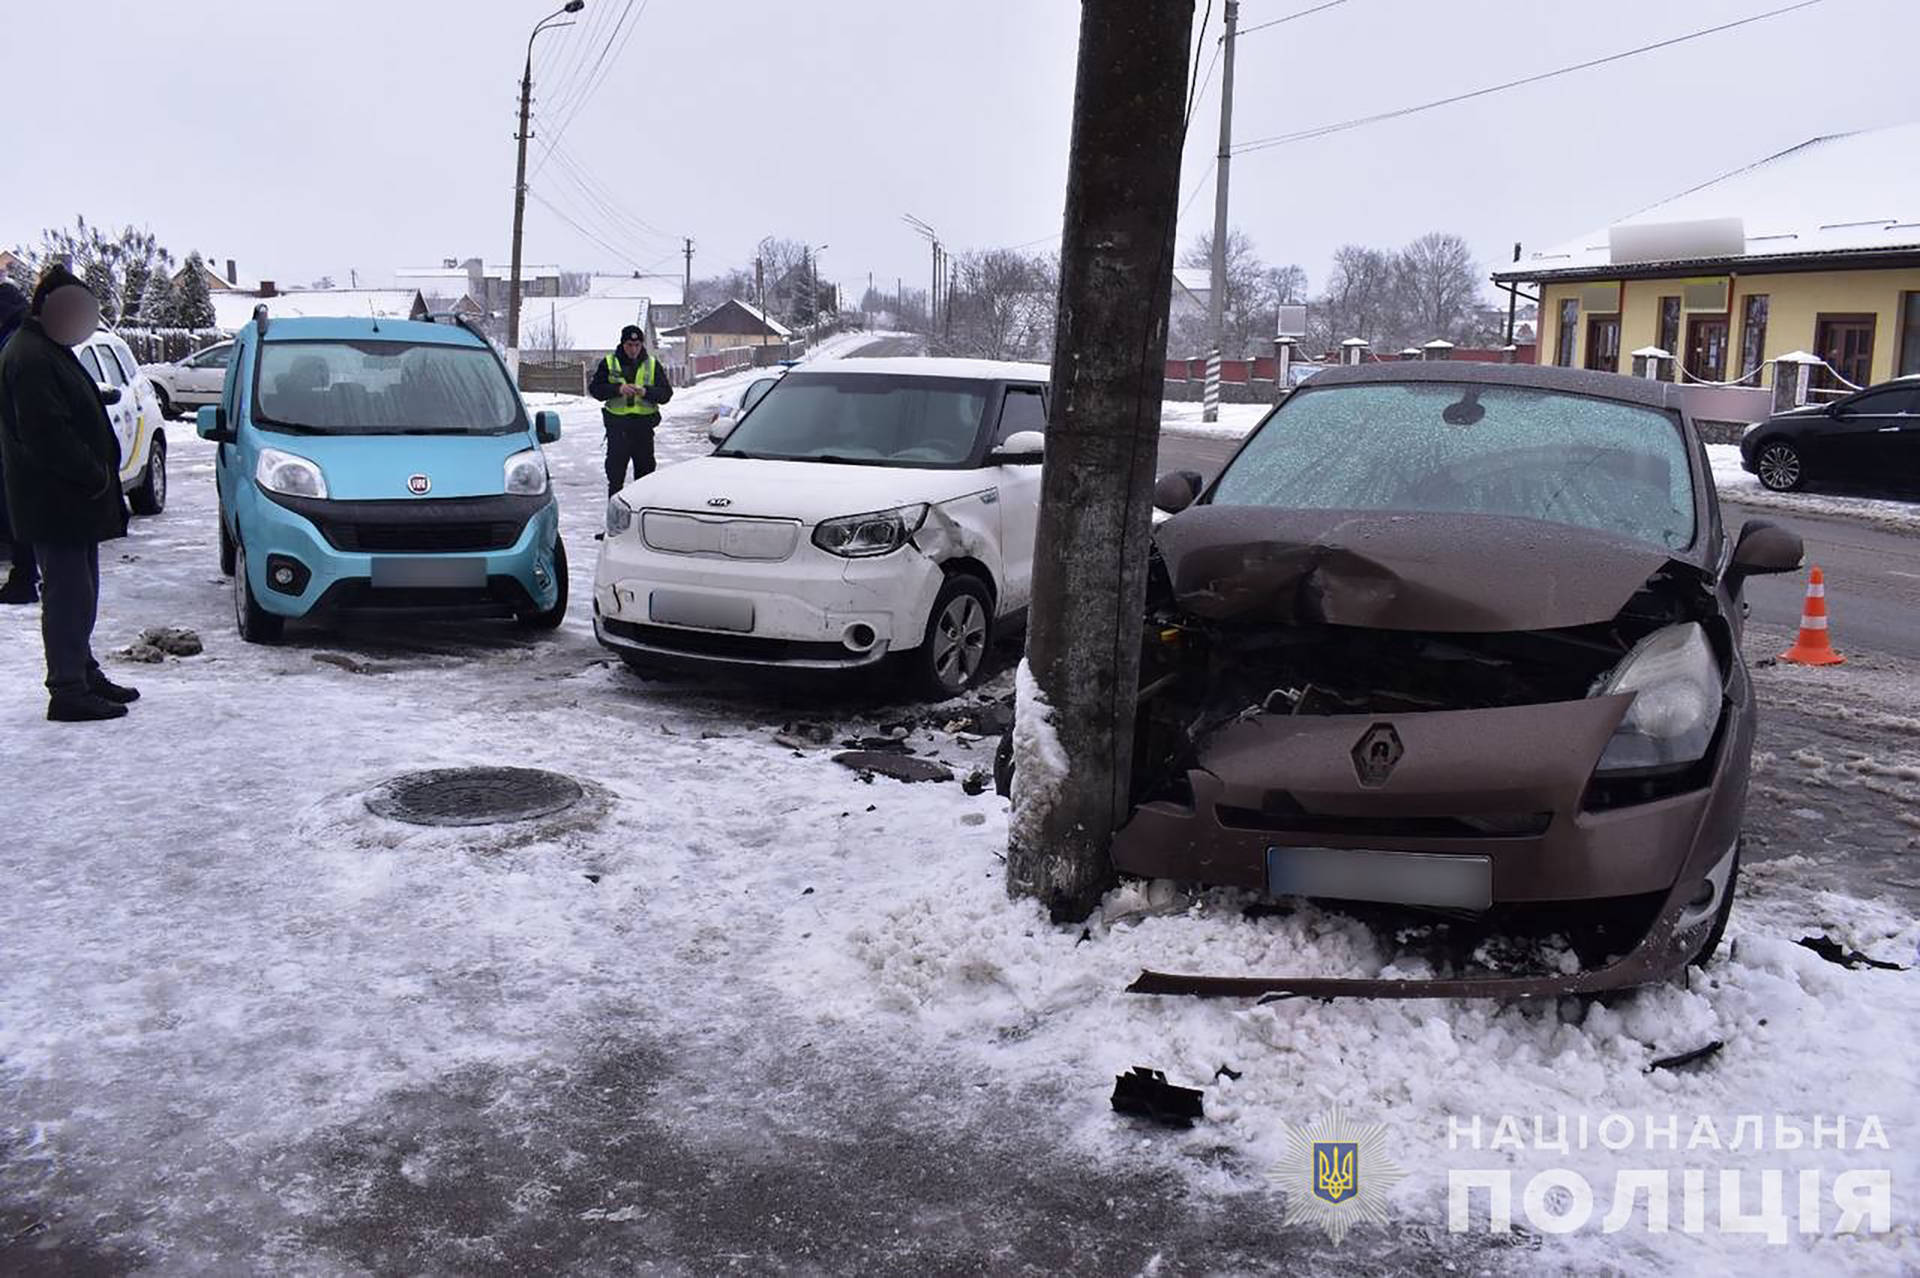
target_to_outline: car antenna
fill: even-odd
[[[259,336],[263,339],[267,331],[269,321],[267,305],[263,302],[259,302],[253,310],[253,319]]]
[[[372,322],[372,331],[376,333],[380,331],[378,325],[378,316],[377,311],[370,297],[368,303],[370,315]]]

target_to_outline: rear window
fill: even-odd
[[[780,380],[741,421],[717,455],[790,460],[811,460],[900,467],[951,468],[967,464],[979,440],[990,384],[957,379],[857,374],[792,374]]]
[[[404,341],[268,341],[262,345],[256,368],[256,416],[266,422],[295,431],[336,434],[501,434],[526,427],[521,401],[492,352],[481,348]]]
[[[1522,517],[1600,531],[1676,550],[1692,545],[1696,520],[1688,452],[1678,423],[1658,410],[1601,399],[1527,388],[1459,383],[1407,383],[1304,388],[1275,412],[1224,472],[1210,500],[1215,504],[1391,512],[1440,512]]]

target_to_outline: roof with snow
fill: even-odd
[[[321,317],[361,318],[371,317],[404,319],[424,314],[426,309],[420,293],[413,289],[346,289],[342,290],[299,290],[283,292],[264,298],[252,293],[234,291],[212,293],[217,328],[231,331],[242,327],[252,319],[254,307],[264,301],[271,319]]]
[[[589,278],[588,291],[590,296],[602,298],[646,298],[659,307],[677,307],[684,304],[684,285],[681,277],[670,275],[609,275],[595,274]]]
[[[1207,267],[1176,267],[1173,272],[1173,278],[1179,286],[1200,297],[1204,297],[1211,290],[1211,269]]]
[[[792,330],[778,321],[770,318],[756,307],[738,298],[734,298],[711,310],[690,323],[665,331],[672,336],[695,332],[730,334],[768,335],[787,338],[792,336]]]
[[[637,324],[645,328],[648,324],[650,304],[645,298],[577,296],[573,297],[523,299],[521,315],[522,342],[528,349],[548,347],[547,325],[552,324],[561,330],[557,347],[568,350],[610,350],[617,345],[620,331],[626,325]]]
[[[1780,267],[1794,260],[1920,253],[1920,166],[1912,161],[1920,151],[1920,122],[1816,138],[1638,211],[1608,226],[1529,255],[1519,264],[1494,274],[1502,282],[1543,280],[1562,276],[1619,277],[1755,261]]]

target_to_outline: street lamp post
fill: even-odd
[[[531,94],[531,54],[534,41],[542,31],[574,24],[555,20],[567,14],[579,13],[585,6],[585,0],[568,0],[565,5],[536,24],[529,36],[521,86],[510,276],[507,340],[509,355],[517,380],[522,272],[522,242],[526,193],[526,166]]]
[[[811,297],[809,307],[809,313],[812,318],[812,327],[817,329],[818,325],[820,286],[819,282],[818,257],[828,249],[831,245],[823,244],[810,249]]]

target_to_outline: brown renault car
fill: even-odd
[[[1466,943],[1434,950],[1430,980],[1288,978],[1284,973],[1146,974],[1135,988],[1150,992],[1459,996],[1581,993],[1650,982],[1712,955],[1731,909],[1754,732],[1754,694],[1740,656],[1743,580],[1800,566],[1800,539],[1759,520],[1728,539],[1701,442],[1675,386],[1567,369],[1437,362],[1336,369],[1321,373],[1267,416],[1210,486],[1186,472],[1162,478],[1155,502],[1172,515],[1157,528],[1134,765],[1135,810],[1111,850],[1120,872],[1355,904],[1403,941],[1448,930]],[[1572,938],[1566,946],[1502,947],[1496,937]]]

